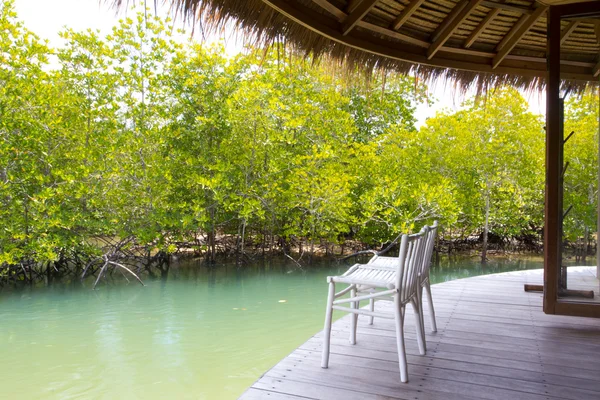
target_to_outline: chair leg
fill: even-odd
[[[356,336],[357,326],[358,314],[353,313],[351,317],[351,325],[349,342],[353,345],[356,344]],[[360,308],[358,302],[351,302],[351,308],[354,309]],[[350,294],[351,292],[351,298],[352,298],[356,297],[357,293],[356,288],[352,288]]]
[[[425,287],[428,298],[429,314],[430,314],[431,324],[431,329],[433,333],[437,332],[437,328],[434,308],[429,279],[428,281],[427,279]]]
[[[420,323],[421,335],[423,339],[423,344],[425,352],[426,352],[427,348],[426,341],[426,337],[424,321],[423,302],[423,288],[421,284],[418,285],[417,294],[419,311],[420,319]]]
[[[403,314],[402,309],[403,307],[400,303],[399,295],[394,295],[394,307],[395,321],[396,335],[397,347],[399,362],[400,378],[401,382],[408,382],[408,377],[407,368],[408,370],[405,348],[403,330]]]
[[[375,303],[374,299],[370,299],[369,308],[370,311],[373,312],[374,312],[374,307]],[[374,319],[373,315],[372,317],[371,315],[369,318],[369,325],[373,325]]]
[[[321,366],[323,368],[328,368],[329,357],[330,351],[330,339],[332,322],[332,318],[333,310],[332,308],[335,295],[335,283],[330,281],[329,286],[327,305],[325,319],[323,335],[323,344]]]
[[[414,312],[415,316],[416,330],[418,346],[420,355],[425,355],[426,352],[425,343],[424,331],[422,327],[422,318],[420,312],[420,305],[418,299],[413,299],[411,302]]]

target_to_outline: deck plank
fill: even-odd
[[[267,399],[282,400],[305,399],[395,399],[428,400],[477,399],[572,400],[597,398],[600,391],[600,357],[600,320],[546,315],[541,311],[542,294],[523,292],[523,283],[541,284],[542,270],[534,270],[482,276],[452,281],[432,286],[438,329],[437,333],[430,332],[426,305],[427,355],[420,356],[417,348],[415,326],[411,308],[407,307],[405,330],[407,355],[409,366],[409,383],[399,383],[394,324],[391,320],[376,319],[374,325],[368,325],[365,318],[359,318],[357,345],[350,345],[348,341],[350,321],[348,315],[338,319],[332,327],[330,369],[320,369],[320,358],[322,346],[321,332],[317,333],[266,373],[239,398],[244,400]],[[579,278],[582,286],[599,285],[591,269],[578,267],[570,275],[570,284]],[[392,304],[383,302],[376,307],[390,308]]]

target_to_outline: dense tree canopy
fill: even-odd
[[[173,253],[185,245],[214,259],[218,237],[232,238],[229,247],[241,254],[249,241],[268,249],[289,250],[292,242],[301,238],[311,247],[352,238],[371,246],[389,240],[401,231],[410,231],[439,218],[449,238],[491,233],[508,238],[539,234],[542,225],[544,132],[542,118],[529,112],[525,101],[517,91],[504,87],[488,94],[487,98],[467,103],[460,112],[438,114],[417,131],[415,105],[426,99],[425,87],[410,77],[383,75],[341,77],[276,43],[270,48],[229,57],[222,47],[176,42],[167,21],[141,14],[123,20],[104,38],[96,32],[63,31],[64,46],[54,50],[20,24],[8,0],[0,8],[0,215],[0,274],[26,274],[26,265],[76,263],[81,268],[106,250],[107,238],[112,238],[149,255]],[[572,239],[595,230],[598,96],[590,93],[567,102],[566,129],[577,131],[566,147],[565,159],[571,163],[565,179],[565,202],[575,206],[565,225],[565,234]]]

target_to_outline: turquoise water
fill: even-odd
[[[344,272],[348,266],[325,265],[303,270],[283,264],[240,267],[225,265],[214,268],[188,262],[171,270],[166,280],[146,281],[146,287],[131,283],[100,285],[97,290],[90,290],[92,281],[79,285],[62,285],[0,293],[0,351],[3,366],[0,376],[1,397],[8,399],[235,399],[265,371],[322,328],[326,291],[325,276]],[[541,258],[495,259],[483,266],[474,259],[443,258],[432,270],[432,281],[439,282],[476,275],[542,267]]]

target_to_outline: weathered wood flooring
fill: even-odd
[[[421,400],[426,399],[455,400],[482,399],[498,400],[585,399],[600,399],[600,320],[572,317],[544,315],[541,306],[541,293],[525,293],[523,283],[542,284],[542,270],[534,270],[476,277],[448,282],[432,286],[438,327],[438,333],[430,334],[426,310],[427,356],[419,356],[415,336],[414,320],[410,305],[407,309],[405,332],[409,367],[409,383],[399,383],[399,377],[393,320],[375,319],[374,325],[368,326],[368,317],[359,317],[357,345],[348,344],[349,318],[345,316],[333,324],[330,369],[320,369],[322,342],[320,333],[314,336],[267,372],[240,397],[244,400],[259,399],[340,399],[348,400],[387,399]],[[587,277],[589,268],[568,269],[575,276],[580,272]],[[389,302],[379,302],[376,307],[390,307]]]

